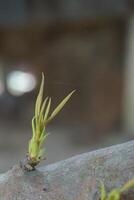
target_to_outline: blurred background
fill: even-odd
[[[45,87],[44,91],[46,96],[48,95],[52,97],[52,109],[72,90],[76,88],[76,92],[63,110],[51,124],[47,127],[50,134],[46,143],[47,160],[41,164],[52,163],[75,155],[81,153],[134,139],[134,13],[133,15],[134,4],[132,0],[30,0],[0,0],[0,172],[4,172],[19,161],[24,158],[27,151],[27,145],[31,135],[31,120],[34,113],[34,105],[39,86],[41,79],[41,72],[45,73]]]

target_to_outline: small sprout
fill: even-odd
[[[101,194],[100,200],[121,200],[121,194],[127,191],[128,190],[133,188],[134,186],[134,179],[129,181],[128,181],[122,188],[116,189],[111,190],[107,195],[106,192],[104,184],[101,182],[100,191],[100,196]]]
[[[51,114],[50,115],[51,101],[51,97],[46,97],[43,102],[43,98],[44,82],[44,75],[42,72],[42,80],[39,92],[37,98],[35,106],[35,114],[32,120],[32,137],[29,143],[28,154],[27,158],[28,162],[28,164],[34,168],[41,160],[45,158],[45,150],[42,146],[46,139],[48,135],[46,129],[47,124],[57,116],[57,115],[65,105],[75,91],[73,91],[63,99],[61,103],[57,106]]]
[[[130,189],[134,188],[134,179],[130,180],[120,189],[121,193],[122,193]]]
[[[106,200],[106,192],[105,187],[103,182],[101,182],[101,188],[100,186],[101,196],[101,200]]]

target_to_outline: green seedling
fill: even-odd
[[[127,191],[128,190],[133,188],[134,186],[134,179],[129,181],[122,187],[117,189],[115,189],[111,190],[107,195],[105,187],[103,183],[101,183],[100,194],[101,192],[101,200],[121,200],[121,194]]]
[[[46,128],[48,124],[49,123],[53,120],[65,105],[70,98],[74,92],[75,91],[73,91],[67,95],[55,109],[50,114],[51,102],[51,97],[47,97],[43,100],[44,81],[44,75],[42,72],[42,80],[39,92],[36,100],[35,107],[35,112],[34,116],[32,120],[32,137],[29,143],[28,149],[27,162],[28,160],[27,164],[32,168],[28,168],[31,170],[34,169],[35,166],[39,164],[41,160],[45,158],[45,150],[43,147],[43,145],[48,135]]]

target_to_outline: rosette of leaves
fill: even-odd
[[[28,163],[31,167],[31,169],[34,169],[35,166],[39,164],[41,160],[45,158],[45,150],[43,147],[43,145],[48,135],[46,128],[48,124],[49,123],[53,120],[62,109],[70,98],[74,92],[75,90],[68,94],[54,110],[50,114],[51,102],[51,97],[47,97],[43,100],[44,81],[44,75],[42,72],[42,80],[39,92],[36,100],[35,107],[35,114],[32,120],[32,137],[29,143],[28,153],[27,157]]]
[[[123,186],[123,187],[111,190],[109,193],[106,193],[106,191],[105,187],[103,183],[101,183],[101,187],[100,190],[101,196],[100,200],[121,200],[121,197],[122,193],[126,192],[128,190],[133,188],[134,186],[134,179],[129,181]]]

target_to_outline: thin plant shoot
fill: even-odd
[[[106,191],[105,187],[103,183],[101,183],[101,187],[100,190],[101,196],[100,200],[121,200],[121,197],[122,193],[123,193],[130,189],[134,188],[134,179],[133,179],[129,181],[128,181],[123,187],[111,190],[109,193],[106,193]]]
[[[35,107],[35,112],[32,121],[32,137],[29,142],[28,149],[27,160],[27,164],[23,167],[27,170],[34,170],[36,165],[38,165],[42,159],[43,160],[45,157],[45,150],[43,146],[44,142],[45,142],[48,135],[46,128],[48,124],[49,123],[53,120],[62,109],[68,101],[72,95],[75,91],[76,90],[74,90],[65,97],[53,111],[53,112],[50,113],[51,103],[51,97],[47,97],[44,99],[43,100],[44,81],[44,75],[42,72],[42,79],[38,95],[36,100]]]

